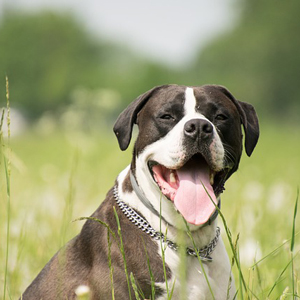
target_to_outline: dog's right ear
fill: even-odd
[[[119,116],[115,124],[113,129],[116,136],[118,140],[119,146],[122,151],[126,150],[128,147],[131,139],[133,126],[136,122],[137,116],[141,109],[154,93],[164,86],[159,86],[153,88],[145,93],[141,95],[130,104]]]

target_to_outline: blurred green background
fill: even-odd
[[[261,124],[261,138],[251,158],[244,156],[239,170],[227,184],[223,199],[223,210],[234,237],[240,232],[240,254],[247,279],[259,299],[266,299],[274,283],[278,282],[268,299],[278,299],[288,286],[291,293],[292,272],[285,268],[290,262],[289,242],[254,268],[249,268],[255,261],[265,256],[291,238],[294,207],[300,182],[300,51],[300,2],[296,0],[285,1],[257,0],[231,1],[226,3],[231,13],[227,12],[226,29],[218,31],[201,43],[201,32],[199,28],[199,48],[195,47],[178,61],[167,59],[167,52],[156,58],[125,43],[91,31],[85,23],[84,19],[66,9],[26,9],[13,5],[3,4],[0,17],[0,106],[6,107],[6,87],[5,76],[8,76],[11,113],[11,138],[7,139],[8,130],[4,119],[3,130],[4,140],[1,148],[0,181],[0,287],[6,285],[6,296],[15,299],[60,246],[80,231],[82,223],[70,221],[82,216],[89,216],[104,198],[106,192],[113,184],[116,176],[130,162],[131,150],[120,151],[111,129],[116,118],[123,108],[140,94],[156,85],[171,83],[194,85],[209,83],[225,85],[238,99],[255,105]],[[5,160],[11,161],[11,173],[10,208],[8,213],[7,181],[5,167]],[[199,19],[205,14],[205,3],[193,3],[190,8],[199,13]],[[160,15],[167,20],[171,19],[174,7],[169,3],[169,8],[163,7]],[[294,280],[299,286],[300,262],[296,255]],[[212,23],[219,23],[221,28],[224,20],[213,19],[218,15],[211,15]],[[5,255],[8,245],[9,249],[8,269],[5,268]],[[300,250],[298,236],[296,236],[295,256]],[[10,217],[10,234],[7,241],[7,225]],[[297,233],[300,225],[298,218],[296,224]],[[171,27],[166,30],[176,36]],[[154,1],[153,5],[159,10],[160,6]],[[184,22],[178,21],[184,29]]]

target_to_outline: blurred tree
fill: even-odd
[[[241,8],[240,18],[233,30],[222,35],[202,51],[199,55],[193,71],[195,79],[202,82],[219,83],[227,86],[238,97],[245,101],[249,101],[256,105],[261,111],[274,117],[299,117],[300,105],[300,91],[299,87],[300,69],[300,57],[299,53],[300,45],[300,20],[299,16],[300,6],[300,0],[279,1],[267,0],[245,0],[240,2]]]
[[[31,117],[36,117],[43,111],[52,109],[58,105],[68,100],[70,90],[79,84],[92,86],[96,84],[95,77],[99,82],[99,71],[95,65],[101,58],[103,45],[98,44],[88,36],[79,24],[75,22],[71,16],[59,15],[48,12],[45,12],[34,15],[24,15],[13,13],[7,13],[0,24],[0,74],[3,79],[7,73],[10,83],[11,98],[14,104],[21,108],[25,109],[27,114]],[[3,86],[1,85],[1,93],[3,96]]]
[[[0,84],[0,95],[5,95],[5,74],[9,76],[11,99],[12,105],[23,110],[29,118],[34,119],[46,111],[54,111],[71,101],[72,92],[81,87],[89,89],[108,88],[116,91],[122,95],[124,106],[131,101],[140,93],[156,85],[177,81],[178,74],[163,66],[156,65],[133,54],[126,48],[120,45],[117,46],[107,42],[101,41],[87,32],[84,27],[73,16],[51,12],[41,12],[29,14],[22,14],[14,12],[6,12],[0,23],[0,75],[3,79],[3,84]]]

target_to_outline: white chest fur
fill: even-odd
[[[235,292],[235,288],[228,257],[222,240],[220,239],[218,244],[212,255],[213,261],[211,262],[202,262],[202,266],[198,259],[194,257],[179,255],[181,254],[168,248],[165,249],[165,261],[172,273],[172,278],[167,282],[168,288],[165,283],[160,283],[156,285],[165,290],[165,294],[157,299],[161,300],[166,299],[178,300],[185,299],[189,300],[224,299],[233,299]],[[172,292],[172,297],[168,299],[168,293],[170,296]],[[162,253],[160,246],[160,254]]]

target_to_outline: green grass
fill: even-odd
[[[117,175],[131,160],[131,149],[121,153],[112,132],[103,131],[98,133],[75,135],[68,131],[61,131],[57,128],[52,133],[42,134],[35,127],[19,136],[10,138],[9,145],[7,138],[3,140],[0,157],[0,281],[2,288],[1,299],[6,284],[5,299],[16,299],[63,243],[79,232],[83,222],[69,222],[72,220],[90,215],[104,198],[107,191],[112,186]],[[233,270],[238,292],[237,299],[280,299],[285,292],[289,299],[299,298],[300,255],[299,236],[300,225],[299,217],[295,217],[295,207],[300,180],[300,128],[292,128],[276,124],[262,124],[260,141],[251,158],[244,155],[239,169],[228,182],[222,200],[222,212],[229,228],[231,237],[236,249],[246,287],[241,293],[243,284],[239,283],[240,273],[235,263]],[[224,227],[221,225],[223,239],[226,245],[229,256],[233,256],[232,246],[228,241]],[[13,150],[8,154],[11,168],[9,186],[7,182],[8,170],[5,163],[9,147]],[[128,273],[128,282],[135,283],[132,275]],[[6,267],[7,245],[9,247],[8,262]],[[10,186],[8,211],[8,187]],[[219,225],[223,223],[219,217]],[[239,242],[235,244],[239,234]]]
[[[3,140],[3,130],[5,110],[2,111],[1,119],[0,124],[0,145],[1,149],[0,152],[3,157],[3,163],[6,182],[6,212],[7,216],[6,221],[6,241],[5,262],[4,271],[3,298],[6,298],[7,287],[8,271],[8,262],[10,250],[9,248],[10,242],[10,215],[11,217],[10,208],[10,194],[11,196],[10,187],[11,166],[10,155],[11,150],[9,145],[10,141],[10,113],[9,90],[9,84],[7,76],[6,78],[6,101],[7,105],[6,110],[6,114],[7,136],[7,147]],[[7,151],[2,151],[5,149]]]

